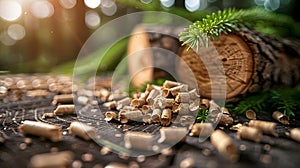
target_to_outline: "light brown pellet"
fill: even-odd
[[[252,120],[249,122],[249,126],[251,127],[255,127],[259,129],[264,133],[266,134],[270,134],[275,136],[279,136],[278,135],[275,131],[275,129],[276,123],[272,122],[257,120]]]
[[[228,135],[224,132],[220,130],[215,130],[210,137],[211,142],[215,147],[224,157],[229,159],[230,161],[235,162],[239,159],[239,154],[236,146],[229,135]]]
[[[164,127],[160,129],[160,134],[161,136],[159,140],[158,138],[158,143],[176,143],[182,140],[186,137],[187,131],[188,130],[184,127],[173,128],[171,127]]]
[[[171,92],[171,94],[174,98],[175,97],[179,94],[177,93],[183,92],[187,92],[188,90],[188,86],[184,84],[181,85],[177,86],[176,86],[169,89],[169,92]]]
[[[136,110],[132,111],[120,111],[119,114],[119,121],[124,124],[125,122],[126,124],[129,120],[134,121],[140,121],[142,119],[143,115],[141,111],[139,110]]]
[[[58,105],[56,109],[54,110],[54,114],[57,115],[64,115],[75,114],[75,105]]]
[[[299,142],[300,142],[300,128],[294,128],[290,130],[290,137],[295,140]]]
[[[126,97],[118,101],[117,102],[117,108],[116,106],[117,110],[123,109],[122,108],[125,106],[130,105],[131,101],[131,98],[130,97]]]
[[[182,85],[183,84],[178,82],[167,80],[163,83],[163,87],[166,88],[172,88],[176,86]]]
[[[29,134],[42,137],[49,139],[54,142],[60,141],[62,137],[62,132],[61,134],[62,127],[60,126],[48,124],[47,123],[32,121],[26,120],[18,127],[19,131],[25,134]]]
[[[116,108],[117,106],[117,102],[115,101],[109,101],[111,102],[107,102],[103,103],[103,106],[106,107],[111,110]]]
[[[52,104],[55,105],[61,103],[63,104],[68,103],[73,103],[74,95],[72,94],[64,94],[62,95],[55,95],[53,98]]]
[[[113,111],[107,111],[105,114],[105,121],[108,121],[115,120],[117,117],[116,113]]]
[[[58,168],[69,167],[73,160],[74,156],[74,154],[70,151],[61,151],[63,152],[47,153],[39,154],[35,155],[30,159],[30,163],[29,167],[32,168],[47,168],[54,167]]]
[[[36,98],[37,97],[45,97],[49,96],[49,92],[46,90],[30,90],[26,92],[26,95],[30,97]]]
[[[254,127],[249,127],[243,126],[238,129],[237,136],[242,139],[250,140],[256,142],[260,142],[262,137],[262,133],[259,129]]]
[[[85,140],[90,140],[92,138],[96,137],[96,132],[95,128],[87,125],[83,123],[76,121],[71,123],[68,129],[69,133],[76,135],[84,139]]]
[[[196,123],[192,126],[190,134],[188,135],[193,136],[203,136],[207,137],[211,135],[214,130],[213,125],[210,123]]]
[[[278,111],[274,111],[276,112],[273,112],[272,117],[276,120],[285,125],[289,125],[289,120],[288,116],[285,115]]]
[[[42,115],[42,119],[49,118],[53,118],[55,116],[54,113],[45,113]]]
[[[144,99],[140,98],[138,99],[133,99],[131,102],[131,106],[138,107],[143,107],[141,106],[145,105],[145,103],[146,103]]]
[[[170,109],[164,109],[162,112],[161,119],[161,123],[163,126],[167,126],[170,125],[172,117],[172,114]]]
[[[152,89],[149,94],[147,98],[146,97],[146,101],[149,105],[153,105],[154,103],[154,99],[157,98],[155,97],[159,95],[159,90],[153,89]]]
[[[133,149],[150,150],[152,149],[153,135],[151,134],[146,133],[142,132],[138,132],[128,131],[130,132],[126,132],[124,136],[125,146],[126,148]]]
[[[162,122],[160,120],[161,116],[161,112],[162,113],[160,109],[154,109],[151,116],[151,122],[156,123]]]

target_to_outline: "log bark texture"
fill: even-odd
[[[203,56],[208,55],[219,59],[222,64],[226,78],[226,100],[231,101],[238,100],[249,93],[262,92],[278,86],[293,86],[299,83],[300,79],[300,44],[299,40],[291,40],[263,34],[256,31],[245,28],[241,28],[237,31],[231,34],[221,35],[220,39],[214,40],[208,48],[202,49],[202,56],[191,49],[187,51],[187,46],[182,46],[177,38],[182,28],[178,27],[147,27],[139,26],[134,30],[129,43],[128,50],[129,66],[131,74],[135,73],[132,83],[137,86],[147,81],[169,75],[156,68],[147,68],[148,74],[141,71],[137,72],[137,70],[144,66],[150,66],[157,67],[157,64],[166,65],[174,69],[182,82],[189,84],[191,76],[195,75],[199,88],[199,92],[202,97],[210,98],[212,93],[211,80],[212,74],[207,72],[208,66],[216,66],[207,62],[207,59],[201,59]],[[153,52],[148,50],[137,59],[133,61],[130,59],[135,52],[155,47],[162,48],[179,55],[181,59],[177,61],[177,65],[169,64],[173,58],[172,54],[168,55],[160,53],[160,51]],[[193,71],[188,73],[183,65],[182,60]],[[139,63],[144,61],[144,64]]]

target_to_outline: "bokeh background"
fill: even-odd
[[[277,13],[281,13],[289,16],[298,22],[300,21],[298,8],[299,8],[299,0],[0,0],[0,74],[15,73],[47,73],[51,72],[62,73],[70,73],[79,52],[82,46],[90,35],[102,25],[120,16],[137,11],[146,10],[164,11],[180,15],[192,21],[195,21],[202,18],[205,14],[225,8],[233,7],[238,8],[249,8],[258,6]],[[118,60],[126,54],[126,41],[120,45],[113,48],[114,52],[110,56],[107,67],[113,67]],[[265,32],[272,34],[280,33],[280,29],[276,30],[265,30]],[[288,33],[281,32],[282,36],[289,36]],[[109,38],[111,32],[108,32],[105,38]],[[107,68],[108,71],[113,68]]]

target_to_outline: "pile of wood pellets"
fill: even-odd
[[[216,125],[226,127],[233,131],[237,132],[237,137],[241,139],[260,143],[263,134],[278,136],[275,130],[277,123],[275,122],[256,120],[256,114],[253,110],[246,111],[246,117],[251,121],[243,123],[234,120],[230,113],[225,107],[221,107],[212,100],[204,99],[200,98],[196,89],[191,88],[187,85],[182,83],[166,80],[162,86],[148,84],[144,92],[135,92],[131,98],[127,93],[118,90],[112,91],[109,89],[111,81],[98,78],[91,78],[85,87],[79,89],[74,86],[70,77],[60,76],[39,76],[24,76],[0,77],[0,96],[1,102],[9,102],[21,100],[28,97],[33,98],[48,97],[52,98],[51,103],[56,109],[51,112],[44,113],[42,117],[44,119],[66,115],[76,115],[76,104],[83,108],[92,105],[98,105],[104,107],[105,118],[101,118],[107,122],[117,122],[120,124],[128,124],[136,122],[140,122],[146,124],[151,124],[160,125],[158,143],[165,143],[174,144],[180,142],[184,142],[187,136],[194,137],[210,137],[210,141],[213,145],[224,157],[233,162],[238,161],[240,156],[238,148],[230,136],[221,129],[215,129]],[[51,140],[53,142],[61,141],[63,136],[61,126],[41,121],[23,120],[17,130],[25,135],[29,134]],[[153,146],[155,138],[153,134],[141,131],[124,131],[124,147],[128,149],[150,151],[155,150]],[[65,166],[71,163],[73,157],[71,152],[67,152],[39,154],[31,158],[31,167],[47,167],[51,166],[58,167]],[[96,128],[85,123],[74,121],[69,124],[68,133],[73,134],[85,140],[89,140],[94,139],[97,135]],[[204,123],[194,123],[199,109],[204,109],[209,111],[208,120]],[[289,124],[288,117],[277,111],[273,113],[273,118],[282,124]],[[288,136],[293,139],[300,142],[300,128],[293,128],[288,131]]]

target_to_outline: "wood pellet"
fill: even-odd
[[[224,132],[220,130],[215,130],[210,137],[211,142],[220,153],[226,158],[232,162],[236,162],[239,158],[239,153],[236,146],[230,136],[228,135]]]
[[[243,126],[238,129],[237,136],[242,139],[249,140],[256,142],[260,142],[262,138],[262,131],[255,127],[249,127]]]
[[[130,132],[126,132],[124,138],[125,143],[125,147],[131,149],[149,150],[153,149],[152,148],[153,138],[153,135],[151,134],[146,133],[142,132],[138,132],[128,131]]]
[[[71,104],[67,105],[58,105],[56,109],[54,110],[54,114],[57,115],[66,115],[75,114],[75,105]]]
[[[62,138],[62,132],[61,134],[62,127],[60,126],[50,124],[41,122],[25,120],[18,128],[20,132],[21,132],[24,134],[29,134],[46,138],[54,142],[60,141]]]
[[[213,127],[212,123],[195,123],[191,128],[190,134],[188,135],[193,136],[203,136],[207,137],[211,135],[214,130]]]
[[[77,121],[73,121],[75,122],[72,122],[68,128],[69,133],[76,135],[84,139],[85,140],[90,140],[91,138],[95,138],[96,136],[96,132],[95,128],[87,125],[83,123]]]
[[[252,120],[249,122],[249,126],[251,127],[255,127],[259,129],[265,134],[270,134],[277,137],[278,135],[275,131],[275,129],[276,123],[272,122],[257,120]]]
[[[278,111],[274,111],[272,115],[273,119],[274,119],[281,123],[285,125],[289,125],[289,120],[288,116],[287,116],[282,113]]]
[[[187,131],[188,130],[184,127],[175,127],[177,128],[169,127],[164,127],[160,129],[160,140],[159,138],[158,143],[176,143],[182,140],[186,137]]]
[[[74,154],[70,151],[61,151],[63,152],[58,152],[48,153],[38,154],[31,157],[29,167],[32,168],[46,168],[55,167],[57,168],[70,167],[74,157]]]
[[[52,104],[54,105],[59,104],[73,103],[74,95],[72,94],[64,94],[62,95],[55,95],[53,98]]]

